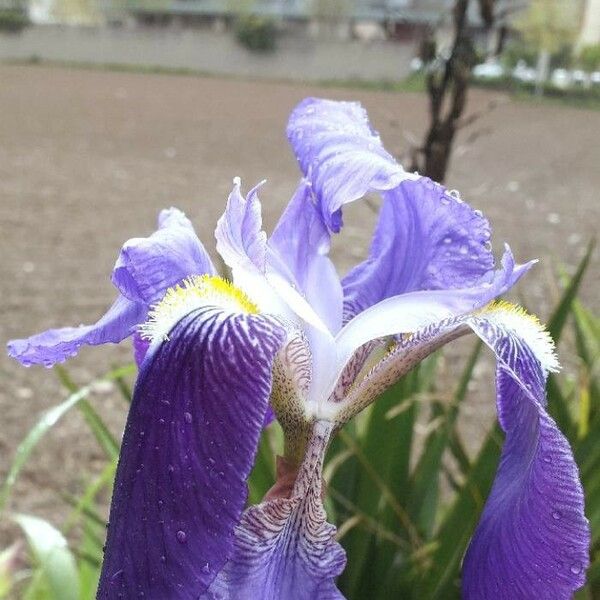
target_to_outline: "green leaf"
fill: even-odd
[[[88,386],[81,389],[67,398],[64,402],[46,411],[19,445],[16,451],[14,459],[0,493],[0,509],[4,508],[20,472],[26,463],[30,455],[41,439],[60,419],[65,414],[90,394],[92,387]]]
[[[472,469],[464,486],[443,520],[436,536],[439,544],[432,556],[432,566],[419,590],[421,598],[445,600],[456,596],[458,592],[457,582],[459,575],[460,563],[476,525],[491,487],[498,463],[503,435],[497,424],[488,436],[473,465]]]
[[[111,433],[101,418],[90,403],[83,399],[78,403],[78,407],[100,446],[109,459],[116,459],[119,454],[119,443]],[[62,384],[71,393],[76,393],[79,388],[70,377],[67,370],[61,365],[56,365],[54,368],[57,373]],[[122,377],[120,374],[115,374],[111,379],[119,381]],[[119,373],[123,369],[118,369]]]
[[[405,507],[410,493],[409,484],[409,473],[414,425],[418,412],[416,394],[424,390],[430,381],[430,372],[426,370],[420,380],[418,367],[385,392],[374,403],[366,419],[366,426],[354,436],[341,434],[342,440],[355,455],[357,460],[356,485],[353,499],[361,512],[380,523],[381,527],[417,548],[420,542],[416,526],[411,521]],[[340,580],[341,589],[350,598],[377,597],[384,582],[384,577],[394,558],[392,550],[396,548],[377,534],[367,534],[361,529],[355,529],[348,533],[344,546],[347,552],[350,569]]]
[[[582,280],[589,265],[590,259],[596,243],[593,239],[588,245],[585,255],[579,264],[576,272],[567,285],[559,302],[548,323],[548,331],[556,343],[560,340],[563,329],[571,312],[571,308],[579,290]]]
[[[270,430],[278,425],[274,423],[263,431],[259,444],[255,462],[251,475],[248,481],[249,492],[248,503],[253,504],[260,503],[266,493],[273,485],[275,481],[275,455],[272,451],[270,439]]]
[[[67,412],[80,403],[92,392],[97,382],[111,380],[124,375],[132,371],[132,367],[124,367],[111,372],[103,378],[96,380],[89,385],[79,389],[68,397],[65,401],[43,413],[41,417],[19,445],[5,481],[0,490],[0,511],[4,508],[11,492],[20,473],[32,452],[43,437]]]
[[[477,341],[459,380],[457,387],[448,406],[444,407],[437,405],[433,407],[431,422],[435,419],[442,419],[441,425],[431,432],[425,443],[425,448],[413,473],[411,480],[411,494],[408,504],[408,510],[411,517],[417,524],[426,537],[430,537],[437,516],[440,477],[442,470],[442,458],[451,441],[460,407],[466,395],[468,384],[471,379],[483,345],[480,341]]]
[[[79,582],[75,559],[69,549],[66,541],[62,534],[48,522],[37,517],[19,514],[13,516],[13,520],[22,528],[26,536],[34,558],[42,573],[42,577],[46,580],[50,594],[47,600],[79,600]]]

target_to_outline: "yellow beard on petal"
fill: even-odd
[[[258,308],[247,296],[243,291],[221,277],[212,275],[196,275],[185,279],[174,287],[169,288],[161,301],[151,307],[146,322],[139,327],[139,332],[142,337],[151,341],[159,339],[167,340],[169,331],[182,318],[194,310],[203,306],[216,306],[235,313],[258,313]]]
[[[559,370],[560,366],[556,355],[554,342],[546,328],[535,315],[528,313],[523,307],[501,300],[497,300],[484,307],[478,312],[485,315],[491,322],[495,322],[506,328],[515,332],[519,337],[523,338],[532,349],[546,371],[555,372]]]

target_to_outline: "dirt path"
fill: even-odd
[[[240,175],[247,186],[268,178],[262,197],[267,229],[271,228],[293,190],[299,173],[284,136],[287,115],[296,102],[308,94],[362,100],[391,152],[402,153],[406,130],[420,137],[425,123],[425,99],[418,94],[395,94],[176,76],[132,74],[39,67],[0,66],[0,312],[0,341],[55,326],[92,322],[114,298],[108,276],[122,241],[151,233],[159,209],[175,204],[187,212],[208,248],[213,251],[213,227],[222,210],[234,175]],[[460,138],[448,183],[490,218],[495,227],[495,249],[506,239],[519,259],[544,258],[544,262],[520,289],[531,308],[546,318],[553,293],[547,274],[553,258],[574,266],[600,219],[600,181],[599,156],[600,113],[514,102],[494,93],[473,93],[470,109],[483,108],[494,97],[500,106],[476,123],[481,134],[470,144],[466,133]],[[93,469],[100,458],[77,415],[71,415],[41,447],[19,486],[16,507],[59,519],[55,489],[76,490],[85,477],[82,464]],[[16,445],[43,410],[63,397],[53,373],[41,368],[23,369],[0,353],[0,478],[4,477]],[[333,253],[342,271],[365,254],[373,216],[364,204],[349,211],[347,232]],[[73,377],[81,383],[130,356],[126,346],[85,350],[69,366]],[[125,408],[111,387],[99,390],[95,403],[119,432]],[[467,423],[479,424],[489,419],[494,407],[474,393],[465,411]],[[598,309],[597,282],[597,267],[590,275],[584,295]],[[482,373],[489,388],[491,373]]]

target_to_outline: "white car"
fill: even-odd
[[[578,69],[573,71],[572,72],[572,77],[575,84],[582,85],[586,86],[589,82],[589,75],[583,70]]]
[[[572,81],[571,73],[567,69],[558,68],[553,71],[551,77],[551,81],[554,86],[562,89],[566,89],[571,85]]]
[[[528,67],[526,63],[522,60],[517,63],[516,67],[512,70],[512,77],[520,81],[528,83],[533,83],[536,79],[536,71],[534,68]]]
[[[493,62],[489,62],[476,65],[473,69],[473,76],[477,78],[486,79],[494,79],[502,77],[504,74],[504,68],[499,63]]]
[[[418,57],[414,57],[410,62],[410,68],[411,72],[418,72],[422,70],[424,65],[422,60]]]

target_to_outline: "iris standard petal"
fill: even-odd
[[[341,206],[360,198],[370,191],[381,191],[395,188],[402,180],[416,176],[406,173],[383,147],[380,138],[370,127],[366,112],[359,103],[307,98],[294,109],[288,122],[287,135],[303,173],[311,183],[325,223],[334,233],[341,230]]]
[[[546,374],[536,351],[536,339],[531,344],[522,336],[527,324],[518,330],[506,327],[506,323],[484,318],[475,320],[472,326],[495,352],[498,359],[497,376],[497,401],[499,420],[506,435],[498,471],[482,515],[463,562],[463,595],[466,600],[543,598],[550,600],[568,600],[585,582],[585,573],[589,563],[590,530],[584,511],[584,498],[577,467],[567,440],[546,411],[545,384]]]
[[[180,210],[172,208],[161,212],[159,216],[159,229],[147,238],[133,238],[126,242],[122,248],[113,271],[112,282],[123,295],[129,299],[150,305],[161,299],[167,289],[190,275],[216,274],[209,256],[196,234],[191,223]]]
[[[107,343],[118,343],[133,333],[137,325],[145,320],[148,308],[143,304],[131,301],[120,295],[102,318],[93,325],[52,329],[25,339],[12,340],[7,344],[8,354],[26,366],[34,364],[43,364],[48,367],[63,361],[76,354],[82,345],[97,345]]]
[[[344,314],[346,320],[385,298],[413,291],[455,289],[472,287],[494,267],[494,259],[489,241],[491,236],[488,222],[481,214],[437,184],[426,178],[404,181],[395,188],[386,192],[371,246],[368,259],[351,270],[343,280],[344,296]]]
[[[294,286],[298,289],[325,323],[330,331],[335,334],[339,331],[342,321],[342,290],[339,278],[332,262],[328,256],[330,248],[330,234],[315,204],[310,184],[306,181],[302,180],[268,241],[269,254],[268,259],[271,268],[278,270]]]
[[[330,436],[332,425],[322,421],[316,423],[307,456],[301,467],[290,498],[279,498],[268,500],[257,506],[248,508],[235,532],[235,544],[233,556],[215,580],[202,600],[335,600],[344,599],[333,581],[344,568],[346,560],[344,551],[335,539],[335,527],[327,523],[321,499],[321,477],[324,452]]]
[[[241,181],[237,176],[234,180],[234,187],[228,199],[225,212],[218,222],[215,234],[217,245],[217,250],[234,273],[240,275],[235,271],[254,270],[264,273],[266,268],[266,234],[262,229],[261,207],[257,192],[262,183],[251,190],[245,199],[241,193]]]
[[[260,315],[228,313],[214,306],[206,306],[187,314],[169,333],[169,340],[153,344],[141,368],[124,435],[113,495],[105,554],[98,592],[98,599],[143,597],[150,600],[195,599],[205,591],[230,554],[233,544],[233,529],[239,521],[247,496],[246,480],[252,467],[271,389],[271,371],[273,359],[283,340],[284,332],[276,322]]]
[[[262,228],[261,207],[257,192],[261,184],[252,189],[245,199],[240,192],[241,183],[239,178],[235,178],[233,190],[229,196],[225,211],[219,220],[215,232],[217,250],[232,271],[234,283],[246,293],[259,307],[261,311],[293,320],[300,318],[327,333],[327,327],[307,301],[289,282],[286,274],[281,271],[280,265],[270,266],[267,259],[267,242],[266,235]]]

